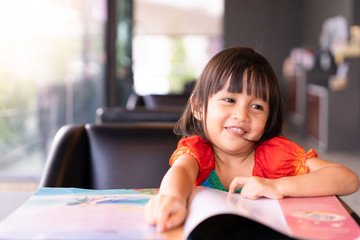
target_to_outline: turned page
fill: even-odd
[[[278,201],[270,199],[263,198],[255,200],[245,199],[240,196],[240,194],[233,194],[229,197],[227,192],[203,187],[195,187],[189,199],[189,213],[184,226],[184,236],[186,239],[194,228],[204,220],[213,216],[223,214],[235,214],[256,221],[277,231],[287,235],[291,235],[291,233],[286,222]]]
[[[209,188],[201,187],[195,187],[189,199],[189,213],[184,228],[184,237],[187,238],[190,234],[200,223],[213,216],[224,214],[231,214],[240,216],[257,222],[290,237],[305,239],[325,239],[330,240],[343,239],[360,239],[360,227],[350,215],[335,196],[294,198],[286,198],[278,200],[263,198],[255,200],[246,199],[242,198],[240,194],[232,194],[230,195],[226,192]]]

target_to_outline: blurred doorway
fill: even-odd
[[[138,95],[155,94],[179,94],[184,90],[184,86],[187,82],[196,80],[202,69],[206,63],[212,56],[223,48],[223,43],[222,39],[223,27],[224,0],[175,0],[171,1],[163,0],[134,0],[134,21],[133,54],[134,90]]]

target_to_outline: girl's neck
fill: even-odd
[[[252,176],[255,160],[254,161],[255,149],[249,152],[242,155],[223,157],[219,158],[215,153],[215,171],[220,181],[227,190],[229,186],[234,177],[248,177]]]
[[[236,154],[232,154],[224,152],[220,152],[215,150],[214,151],[215,164],[219,167],[224,166],[231,166],[242,165],[252,159],[254,159],[255,148],[250,148],[249,151],[242,153]]]

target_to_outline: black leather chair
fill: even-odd
[[[134,123],[132,124],[98,124],[76,125],[66,125],[59,130],[54,139],[50,151],[40,183],[40,187],[75,187],[93,189],[138,188],[156,188],[160,186],[161,180],[169,167],[169,158],[176,147],[179,139],[173,132],[173,128],[174,124],[164,123]]]
[[[139,107],[132,110],[122,107],[115,107],[111,108],[98,108],[96,112],[96,123],[100,124],[105,123],[118,123],[141,122],[170,122],[174,123],[178,121],[182,114],[184,109],[180,107],[164,108],[148,109],[143,107]]]
[[[156,94],[148,94],[150,95],[146,95],[142,96],[144,103],[145,107],[149,109],[155,109],[161,107],[178,107],[185,108],[186,105],[190,96],[189,94],[168,94],[164,95]]]

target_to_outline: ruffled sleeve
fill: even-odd
[[[212,148],[209,142],[205,141],[205,140],[198,136],[194,135],[189,137],[184,138],[179,141],[178,146],[174,153],[172,155],[169,162],[171,167],[175,161],[182,155],[186,153],[191,155],[195,158],[199,165],[199,173],[195,183],[196,186],[198,186],[208,177],[210,173],[215,167],[214,156]]]
[[[317,157],[317,153],[312,149],[306,153],[304,149],[295,143],[281,136],[278,136],[264,142],[256,148],[255,153],[255,163],[253,171],[253,176],[257,176],[261,177],[274,179],[287,176],[294,176],[303,174],[308,173],[309,169],[306,163],[306,160],[313,157]]]

